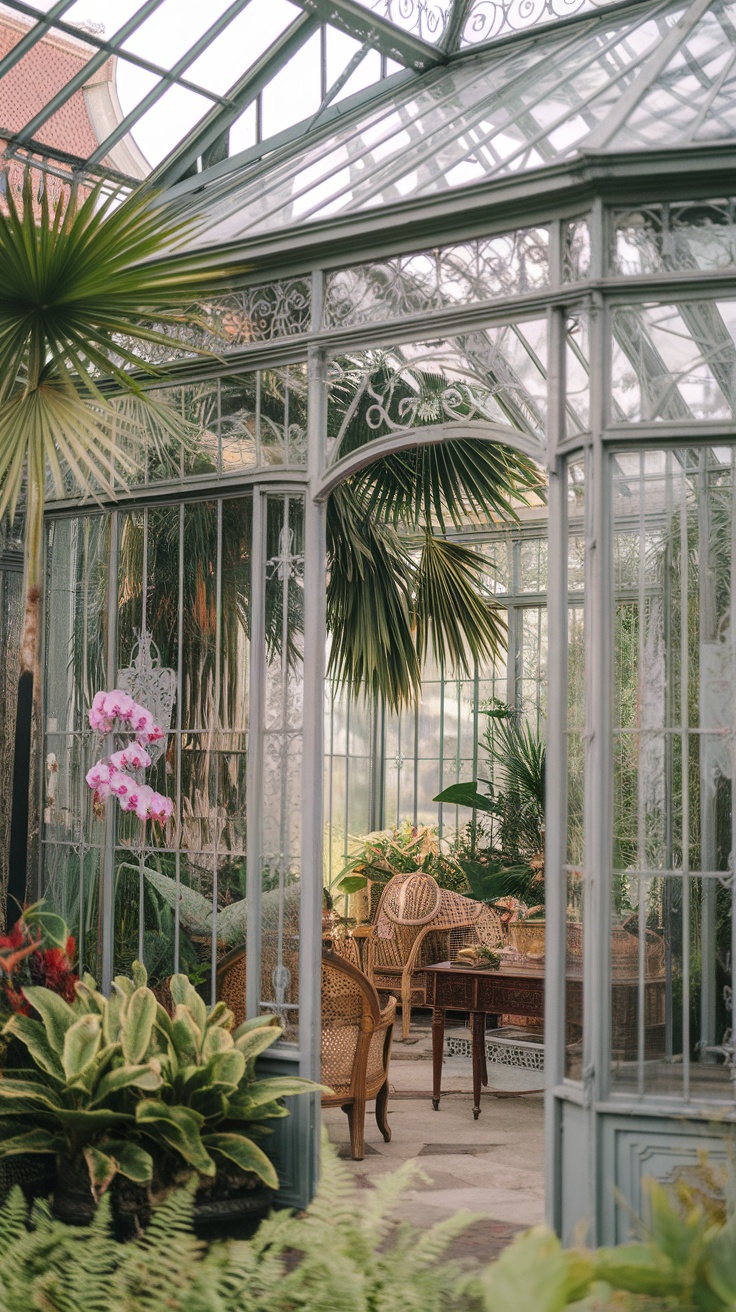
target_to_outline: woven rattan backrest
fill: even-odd
[[[418,938],[422,938],[421,959],[425,964],[448,958],[451,943],[453,949],[471,943],[482,943],[490,948],[503,942],[500,918],[488,907],[451,890],[441,889],[431,875],[417,871],[409,874],[398,874],[386,885],[377,909],[375,944],[376,967],[399,968],[406,963]]]

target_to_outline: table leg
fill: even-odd
[[[433,1011],[432,1026],[433,1081],[432,1105],[434,1110],[438,1112],[441,1093],[441,1083],[444,1037],[444,1009],[435,1007]]]
[[[474,1120],[477,1120],[480,1114],[480,1097],[481,1083],[487,1083],[487,1077],[483,1080],[485,1061],[485,1012],[473,1012],[471,1018],[472,1044],[473,1111]]]

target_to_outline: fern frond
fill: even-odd
[[[4,1267],[13,1256],[21,1239],[26,1234],[26,1221],[28,1210],[26,1201],[20,1186],[16,1185],[11,1190],[0,1211],[0,1267]]]

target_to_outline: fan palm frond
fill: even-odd
[[[417,650],[422,665],[431,649],[436,665],[472,674],[473,665],[492,661],[504,647],[506,626],[490,594],[484,589],[483,576],[487,569],[487,561],[471,547],[435,536],[426,530],[416,574],[414,605]]]
[[[410,592],[414,564],[393,527],[367,516],[350,483],[338,487],[329,499],[327,521],[327,543],[330,571],[327,592],[327,619],[331,642],[328,673],[340,684],[374,697],[384,696],[391,707],[396,709],[410,700],[422,674],[413,633]]]

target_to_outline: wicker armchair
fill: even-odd
[[[392,996],[382,1008],[375,986],[358,966],[357,945],[350,940],[338,940],[339,952],[325,949],[322,955],[322,1081],[334,1091],[321,1099],[324,1106],[341,1106],[348,1116],[352,1158],[358,1161],[363,1159],[366,1101],[376,1098],[376,1122],[386,1142],[392,1137],[387,1118],[389,1066],[396,1002]],[[244,1021],[246,1010],[246,956],[244,948],[237,948],[221,960],[217,972],[217,996],[234,1012],[236,1025]]]
[[[366,1102],[374,1098],[376,1121],[386,1143],[392,1138],[387,1118],[389,1086],[389,1066],[396,1002],[392,996],[382,1010],[376,990],[366,975],[342,956],[325,949],[322,959],[322,1079],[334,1092],[321,1098],[324,1106],[341,1106],[348,1118],[352,1159],[362,1161],[364,1154],[364,1130]]]
[[[392,993],[402,1004],[402,1038],[409,1037],[412,1006],[425,1004],[427,997],[427,978],[423,967],[452,958],[460,948],[471,946],[499,947],[502,943],[501,921],[491,908],[452,891],[440,888],[432,876],[421,871],[396,874],[384,888],[377,907],[372,948],[373,979],[377,989]]]

